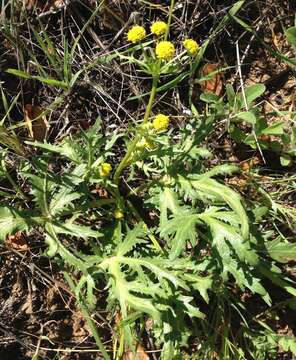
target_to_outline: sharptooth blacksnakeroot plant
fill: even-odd
[[[0,204],[0,240],[5,241],[7,236],[20,232],[32,235],[39,232],[47,245],[43,255],[59,260],[70,287],[73,292],[104,359],[120,359],[126,349],[134,349],[144,332],[153,338],[162,360],[183,359],[183,350],[195,341],[196,354],[191,359],[214,359],[218,353],[221,359],[255,359],[264,339],[273,348],[279,344],[284,348],[295,352],[295,344],[290,337],[278,336],[258,318],[254,320],[259,330],[255,333],[247,326],[245,304],[241,301],[242,293],[254,295],[268,307],[272,306],[272,299],[266,288],[267,280],[292,295],[296,295],[295,285],[277,264],[286,262],[287,252],[295,258],[294,245],[281,239],[271,239],[263,231],[259,220],[269,211],[280,211],[279,205],[267,194],[261,191],[269,206],[256,207],[225,183],[224,178],[240,171],[238,167],[228,164],[210,165],[211,151],[205,147],[205,139],[211,135],[214,125],[227,113],[236,125],[238,119],[253,122],[255,115],[252,109],[243,112],[241,94],[234,95],[231,86],[226,87],[229,104],[211,94],[203,94],[200,98],[208,104],[207,112],[199,114],[192,100],[194,78],[207,47],[213,39],[244,5],[244,1],[236,2],[221,22],[203,42],[184,37],[180,44],[170,40],[169,34],[174,4],[171,0],[168,22],[160,20],[152,24],[133,24],[125,37],[130,46],[102,57],[77,72],[72,72],[70,62],[65,64],[57,51],[49,52],[50,39],[34,32],[42,51],[46,53],[50,64],[57,67],[52,73],[58,80],[51,78],[42,66],[38,67],[39,75],[29,75],[22,70],[10,69],[11,74],[57,87],[60,92],[59,99],[67,97],[80,75],[100,64],[108,64],[116,59],[124,65],[134,65],[138,72],[152,80],[150,93],[137,95],[136,100],[149,96],[143,116],[131,120],[132,124],[123,131],[103,132],[105,118],[100,118],[90,127],[55,143],[26,141],[22,145],[12,131],[0,130],[0,177],[11,183],[15,196],[5,198]],[[188,102],[190,110],[182,126],[176,126],[177,116],[158,108],[157,97],[162,91],[173,89],[189,78]],[[99,295],[105,297],[110,314],[120,314],[114,333],[114,347],[103,344],[91,315],[96,307]],[[247,92],[247,101],[251,102],[263,93],[265,87],[257,85]],[[64,46],[69,60],[75,53],[81,33],[72,46],[65,41]],[[8,164],[12,156],[16,159],[16,181],[12,177]],[[238,334],[230,334],[232,316],[238,324]],[[145,31],[150,25],[151,35]],[[103,189],[105,194],[97,195]],[[259,354],[267,354],[266,349]]]

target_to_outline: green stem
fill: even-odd
[[[65,247],[59,239],[57,234],[52,223],[48,223],[47,232],[48,234],[55,243],[57,246],[57,251],[61,258],[66,262],[71,265],[76,269],[79,269],[84,275],[88,274],[88,268],[85,262],[76,256],[69,250]]]
[[[5,175],[6,177],[16,192],[16,195],[20,194],[21,197],[25,200],[29,200],[29,198],[23,193],[21,189],[12,178],[9,173],[6,167],[5,160],[6,159],[2,159],[1,164],[3,171],[4,169]]]
[[[101,340],[98,332],[94,322],[93,321],[90,315],[86,305],[85,306],[84,302],[80,301],[80,305],[82,312],[83,316],[85,319],[89,328],[90,328],[92,334],[95,340],[97,345],[101,352],[105,360],[111,360]]]
[[[135,138],[134,139],[130,144],[124,157],[121,161],[116,170],[114,176],[114,181],[117,186],[118,186],[120,176],[125,167],[127,166],[131,156],[141,136],[140,134],[136,134]],[[153,77],[152,87],[148,104],[145,113],[142,125],[148,122],[151,111],[155,97],[157,89],[157,85],[159,76],[157,75]]]
[[[175,3],[175,0],[171,0],[170,8],[169,11],[169,15],[167,25],[168,25],[167,28],[164,39],[166,41],[168,38],[170,27],[172,19],[173,11]]]
[[[136,188],[131,188],[130,192],[126,195],[129,196],[133,194],[137,194],[136,195],[142,191],[144,190],[148,191],[147,190],[158,181],[154,180],[151,180],[150,182],[143,183]]]
[[[90,315],[88,309],[83,300],[84,299],[77,299],[83,315],[87,323],[88,327],[89,327],[98,347],[101,352],[104,359],[107,360],[111,360],[101,340],[95,324]],[[73,293],[75,294],[75,290],[76,288],[75,284],[70,276],[65,272],[64,271],[64,275]]]

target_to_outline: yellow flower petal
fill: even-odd
[[[108,163],[102,163],[99,170],[99,175],[102,177],[107,177],[111,171],[112,170],[112,166]]]
[[[168,41],[162,41],[158,43],[155,50],[157,58],[164,60],[169,60],[174,57],[175,53],[175,49],[174,44]]]
[[[156,115],[153,121],[153,126],[155,130],[159,131],[163,131],[168,129],[169,123],[170,121],[169,116],[167,116],[163,114],[159,114],[157,115]]]
[[[140,41],[145,38],[146,34],[144,27],[138,25],[134,25],[128,32],[127,37],[128,41],[133,42],[131,43],[136,43]]]
[[[158,36],[165,34],[167,30],[168,25],[164,22],[162,21],[158,21],[154,23],[153,23],[150,28],[151,32],[152,33]]]
[[[189,54],[194,55],[197,53],[199,46],[195,40],[191,39],[187,39],[183,41],[183,44],[185,48],[188,52]]]

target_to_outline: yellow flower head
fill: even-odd
[[[197,53],[199,46],[195,40],[191,39],[187,39],[183,41],[183,44],[186,50],[187,50],[190,55],[195,55]]]
[[[159,114],[157,115],[156,115],[153,121],[153,125],[154,129],[158,131],[162,131],[167,130],[167,129],[169,125],[169,120],[170,122],[169,116],[167,116],[163,114]]]
[[[158,22],[154,22],[151,26],[150,29],[152,33],[158,36],[165,34],[167,30],[167,26],[168,27],[166,23],[162,21],[156,21]]]
[[[128,41],[133,42],[131,43],[136,43],[140,41],[145,38],[146,34],[144,27],[138,25],[134,25],[128,32],[127,37]]]
[[[114,218],[119,220],[123,218],[124,216],[123,212],[119,209],[115,209],[113,213]]]
[[[107,177],[111,171],[112,170],[112,166],[108,163],[102,163],[99,170],[99,175],[102,177]]]
[[[173,44],[171,42],[167,41],[162,41],[158,43],[156,47],[156,54],[157,58],[164,60],[169,60],[174,57],[175,52],[175,48]]]

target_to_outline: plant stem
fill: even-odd
[[[167,28],[165,35],[164,40],[167,40],[168,39],[169,31],[171,23],[173,12],[175,1],[176,0],[171,0],[171,2],[169,12],[168,20],[167,25],[168,25]]]
[[[78,302],[82,312],[83,316],[87,323],[88,327],[89,327],[98,347],[101,352],[104,359],[107,360],[111,360],[111,359],[106,350],[101,340],[98,332],[93,320],[92,319],[87,307],[85,304],[83,299],[77,299]],[[75,294],[76,286],[71,277],[65,272],[64,271],[64,275],[73,293]]]
[[[130,144],[124,157],[121,161],[116,170],[114,176],[114,181],[117,186],[118,186],[120,176],[122,172],[127,165],[134,150],[141,136],[140,134],[136,134],[136,135],[134,139]],[[153,78],[152,87],[148,104],[145,113],[142,125],[148,122],[148,121],[156,94],[157,86],[159,75],[155,75]]]
[[[80,305],[82,312],[83,316],[85,319],[89,328],[90,328],[92,334],[95,340],[97,345],[101,352],[105,360],[111,360],[100,338],[99,334],[95,325],[90,315],[86,305],[85,306],[84,302],[80,301]]]
[[[151,112],[152,107],[156,93],[158,80],[159,79],[159,75],[154,75],[153,78],[152,87],[149,100],[144,117],[142,124],[143,124],[147,123]]]
[[[28,200],[29,198],[23,193],[21,189],[12,178],[9,173],[7,169],[6,168],[5,159],[2,159],[1,164],[2,167],[5,173],[5,175],[8,181],[9,181],[16,192],[16,196],[17,195],[19,194],[24,200]]]

